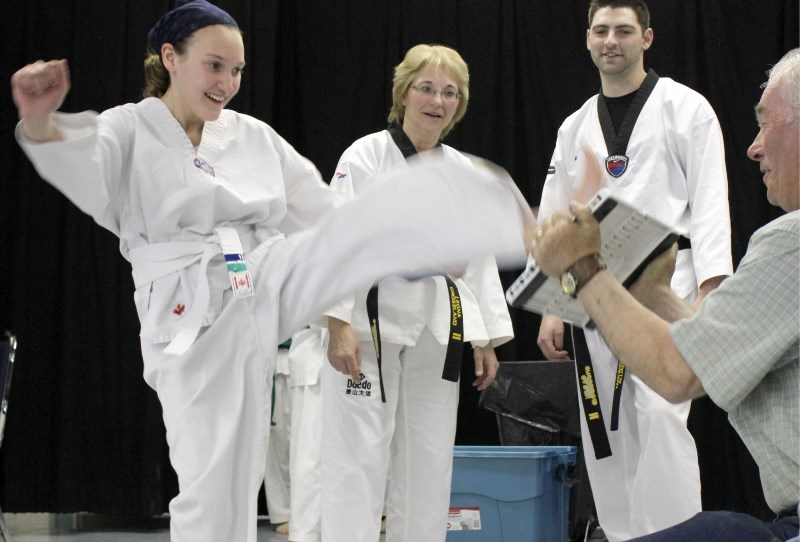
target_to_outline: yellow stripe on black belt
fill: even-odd
[[[573,346],[580,391],[580,396],[584,409],[584,414],[596,459],[601,459],[612,455],[610,445],[603,418],[596,382],[596,378],[591,361],[590,355],[583,330],[571,325]]]
[[[460,375],[460,369],[462,360],[463,348],[463,312],[459,293],[457,287],[450,277],[444,276],[448,289],[448,295],[450,302],[450,330],[447,348],[442,375],[442,379],[454,382],[458,382]]]

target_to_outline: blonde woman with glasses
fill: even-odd
[[[329,362],[323,380],[323,494],[322,539],[328,542],[378,542],[387,476],[391,472],[387,494],[387,542],[440,542],[445,541],[459,392],[458,380],[464,343],[472,342],[475,378],[472,385],[482,390],[493,381],[499,364],[493,348],[513,338],[513,332],[495,260],[490,257],[443,275],[411,280],[392,276],[344,301],[327,312],[330,335],[328,350]],[[468,67],[457,51],[440,45],[418,45],[410,49],[395,70],[389,128],[360,138],[343,153],[330,185],[349,198],[376,187],[378,179],[389,172],[407,168],[411,162],[437,156],[455,164],[470,164],[470,159],[441,141],[465,114],[469,100]]]

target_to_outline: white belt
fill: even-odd
[[[208,263],[213,257],[222,253],[224,248],[220,246],[221,237],[226,240],[226,245],[233,241],[240,247],[239,235],[235,228],[219,228],[215,230],[216,235],[211,237],[205,242],[168,242],[151,244],[131,249],[128,255],[133,266],[132,275],[137,289],[160,278],[190,266],[199,261],[199,267],[194,299],[191,308],[183,318],[182,326],[164,351],[167,354],[178,356],[184,354],[194,342],[202,326],[202,322],[208,310],[210,299],[210,291],[207,273]]]

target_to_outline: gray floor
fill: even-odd
[[[132,518],[86,514],[4,514],[10,531],[11,542],[160,542],[169,542],[168,517],[148,518]],[[263,518],[258,525],[258,542],[286,542],[289,536],[277,534],[267,520]],[[384,540],[383,534],[380,541]]]

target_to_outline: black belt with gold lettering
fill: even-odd
[[[604,423],[596,382],[596,378],[593,368],[590,355],[583,330],[575,326],[571,326],[573,346],[581,399],[584,409],[584,414],[596,459],[601,459],[612,455],[610,445]]]
[[[448,289],[448,297],[450,301],[450,329],[447,349],[443,368],[442,379],[458,383],[463,351],[463,314],[459,292],[456,285],[449,277],[444,276]],[[367,294],[367,311],[374,348],[376,353],[382,402],[386,402],[384,386],[382,376],[382,362],[378,304],[378,286],[373,286]]]
[[[460,375],[460,369],[462,361],[463,347],[463,312],[459,293],[457,287],[450,277],[444,276],[448,289],[448,297],[450,301],[450,330],[448,343],[442,375],[442,379],[454,382],[458,382]]]

